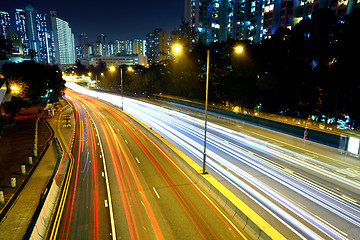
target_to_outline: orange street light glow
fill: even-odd
[[[241,46],[236,46],[235,48],[235,52],[238,53],[244,52],[243,51],[243,47]]]
[[[20,92],[20,88],[18,86],[14,85],[13,84],[10,88],[12,93],[14,94],[18,94]]]
[[[179,45],[175,45],[174,47],[173,45],[173,50],[175,53],[179,53],[181,50],[181,46]]]

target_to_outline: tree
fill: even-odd
[[[28,108],[32,106],[31,102],[29,100],[25,100],[24,98],[16,96],[12,96],[11,101],[7,103],[6,102],[5,109],[7,114],[8,112],[13,119],[19,111],[23,108]]]
[[[180,25],[179,25],[177,29],[173,30],[171,33],[171,40],[170,45],[177,43],[182,45],[184,49],[188,49],[193,47],[193,46],[197,45],[198,41],[198,32],[191,25],[191,23],[184,20],[183,19]]]
[[[65,88],[65,82],[62,78],[62,74],[60,70],[57,66],[49,65],[44,65],[37,63],[33,61],[25,61],[20,63],[8,63],[3,66],[3,73],[6,78],[9,82],[13,82],[22,83],[23,87],[21,90],[23,97],[30,100],[34,104],[40,103],[42,98],[49,97],[54,101],[57,101],[57,98],[61,95]]]
[[[337,37],[338,41],[333,44],[336,44],[334,48],[337,49],[337,56],[332,63],[333,73],[339,80],[334,87],[336,88],[335,97],[337,100],[337,106],[339,114],[349,114],[351,118],[356,120],[354,127],[359,129],[360,125],[360,109],[357,107],[360,103],[360,85],[358,79],[358,69],[360,65],[360,46],[358,42],[360,38],[360,9],[355,9],[353,12],[346,16],[343,23],[341,23],[339,29]]]

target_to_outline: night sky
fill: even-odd
[[[107,37],[108,41],[112,40],[145,39],[147,33],[151,32],[155,28],[161,28],[169,33],[172,30],[176,28],[184,17],[184,0],[90,0],[3,0],[0,6],[0,10],[9,12],[13,27],[15,9],[18,8],[24,8],[28,4],[32,5],[34,9],[39,12],[49,14],[50,9],[58,12],[59,18],[68,21],[75,36],[83,32],[89,36],[89,42],[95,41],[99,34],[104,33]]]

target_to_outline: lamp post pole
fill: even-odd
[[[206,174],[206,147],[207,129],[207,116],[208,98],[208,93],[209,75],[209,64],[210,54],[210,50],[207,50],[207,64],[206,81],[206,88],[205,105],[205,119],[204,136],[204,144],[203,161],[203,174]]]
[[[121,109],[123,110],[123,94],[124,96],[123,88],[123,72],[122,68],[119,69],[121,69],[120,73],[121,79],[121,85],[122,99]]]

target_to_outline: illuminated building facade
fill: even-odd
[[[88,45],[88,37],[86,33],[81,33],[81,34],[77,36],[75,41],[76,43],[75,47],[76,53],[76,59],[79,60],[84,57],[88,57],[89,56],[88,51],[89,46]]]
[[[146,47],[145,48],[146,42],[145,40],[134,39],[132,44],[133,48],[133,54],[140,54],[145,55],[145,51]]]
[[[133,41],[131,40],[116,40],[115,43],[116,55],[129,55],[133,54]]]
[[[10,20],[10,16],[8,12],[0,11],[0,34],[4,36],[6,40],[7,38],[8,40],[8,29],[9,29],[11,25]]]
[[[103,56],[86,58],[81,59],[81,64],[87,67],[87,68],[91,66],[96,67],[97,67],[101,64],[103,64],[107,67],[115,66],[130,65],[128,66],[135,65],[141,65],[146,66],[147,62],[143,55],[139,54],[131,54],[133,55],[119,56],[115,56],[107,57]]]
[[[11,42],[12,42],[13,50],[12,55],[17,55],[22,56],[23,54],[23,45],[22,43],[20,34],[19,34],[15,31],[13,29],[9,28],[7,31],[7,35]]]
[[[159,28],[157,28],[152,31],[152,32],[147,34],[146,39],[146,54],[148,62],[150,65],[156,63],[160,63],[168,58],[168,44],[169,46],[168,36],[166,32]]]
[[[71,65],[75,63],[75,51],[74,36],[68,22],[61,19],[57,15],[56,11],[50,11],[52,27],[53,34],[54,38],[55,52],[55,63],[62,67],[67,65]]]
[[[220,42],[225,41],[229,38],[242,39],[245,34],[251,34],[244,29],[249,25],[246,21],[246,13],[249,3],[244,0],[214,0],[210,1],[204,0],[185,0],[185,20],[189,22],[197,30],[199,34],[198,36],[200,41],[206,44],[213,42]]]
[[[351,12],[354,8],[359,7],[360,0],[185,0],[185,20],[190,22],[191,26],[196,29],[199,34],[199,41],[206,44],[225,41],[229,38],[238,39],[248,39],[255,42],[259,42],[263,39],[269,38],[275,31],[279,27],[285,27],[290,29],[306,17],[311,18],[312,13],[318,9],[323,8],[329,8],[340,18]]]
[[[51,63],[51,51],[50,53],[51,47],[51,37],[47,29],[47,25],[46,14],[36,13],[35,16],[37,30],[36,28],[38,46],[39,46],[38,51],[39,62],[46,63]]]
[[[107,46],[107,38],[105,34],[100,34],[97,38],[98,47],[99,47],[103,48],[100,50],[100,49],[97,51],[101,52],[100,56],[109,56]]]
[[[24,51],[24,55],[28,55],[28,39],[27,35],[26,26],[25,19],[26,21],[25,11],[22,9],[16,9],[15,18],[16,27],[16,31],[20,34],[22,43],[24,47],[23,49]]]
[[[38,62],[45,63],[51,63],[52,48],[51,35],[48,31],[47,24],[46,15],[36,12],[33,7],[27,5],[25,9],[16,9],[15,16],[16,31],[20,34],[23,47],[23,52],[24,56],[31,56],[33,60]]]

